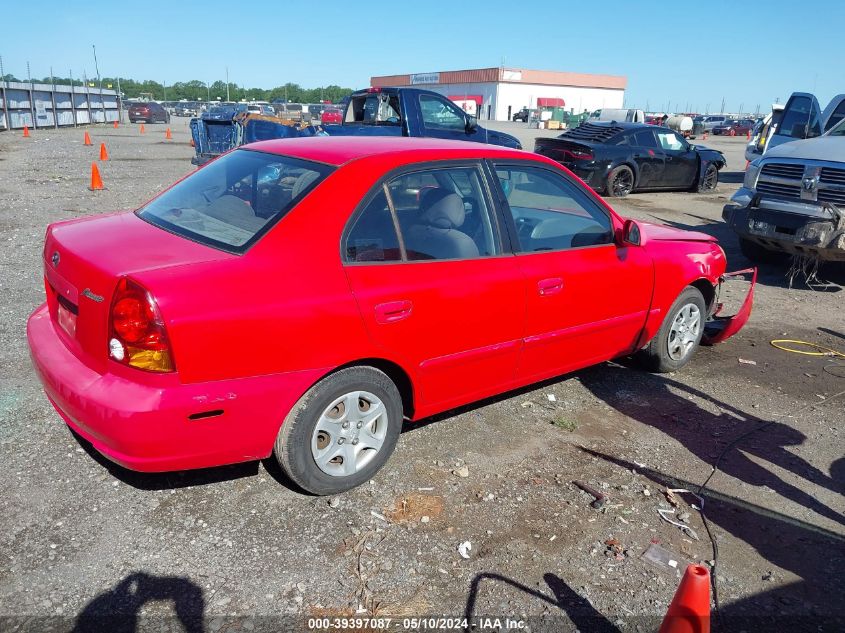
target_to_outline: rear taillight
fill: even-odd
[[[123,277],[119,282],[112,301],[109,319],[109,356],[114,360],[126,365],[153,372],[170,372],[175,370],[170,346],[163,320],[153,297],[148,291],[136,282]]]
[[[585,152],[574,150],[564,150],[563,152],[564,156],[571,160],[591,160],[594,158],[593,154],[589,152]]]

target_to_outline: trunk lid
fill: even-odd
[[[88,366],[101,373],[106,369],[108,350],[108,322],[112,296],[119,279],[138,272],[237,257],[167,232],[144,221],[130,211],[50,225],[47,230],[44,252],[44,271],[47,300],[52,320],[63,341],[74,354]],[[156,289],[146,288],[154,294]]]

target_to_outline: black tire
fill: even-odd
[[[775,264],[785,262],[788,258],[788,253],[773,251],[767,249],[758,243],[742,237],[738,237],[739,241],[740,250],[744,256],[752,262],[767,263]]]
[[[637,354],[639,360],[649,371],[663,373],[676,371],[688,363],[693,356],[700,343],[704,328],[706,316],[706,307],[704,299],[700,291],[692,286],[688,286],[682,291],[669,310],[658,332],[648,345]],[[698,311],[698,327],[691,345],[682,354],[680,358],[670,355],[669,347],[670,337],[673,333],[673,325],[689,306],[694,306]]]
[[[718,184],[719,170],[715,164],[711,163],[707,167],[703,176],[698,184],[697,189],[698,193],[710,192],[715,190]]]
[[[613,197],[624,197],[631,193],[634,187],[634,175],[632,170],[627,165],[620,165],[610,171],[607,177],[606,186],[607,195]]]
[[[386,463],[393,451],[401,431],[403,419],[402,399],[395,385],[386,374],[374,368],[361,366],[343,369],[323,379],[306,392],[294,406],[282,424],[275,445],[274,454],[281,468],[293,482],[307,492],[318,495],[329,495],[344,492],[360,485],[372,478]],[[321,415],[333,402],[344,395],[356,391],[366,391],[378,397],[385,407],[387,428],[381,447],[365,466],[351,475],[330,475],[319,467],[312,452],[312,438]],[[331,437],[327,442],[332,443],[335,438]]]

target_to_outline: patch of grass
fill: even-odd
[[[558,428],[571,432],[577,428],[577,424],[574,420],[560,416],[556,416],[552,422],[552,424]]]

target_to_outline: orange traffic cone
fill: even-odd
[[[165,139],[168,140],[172,140],[172,136],[171,129],[168,127],[166,130],[165,135]]]
[[[100,148],[100,157],[99,157],[101,161],[107,161],[109,160],[109,156],[106,147],[104,143],[101,143]]]
[[[145,127],[143,123],[140,126],[139,130],[140,134],[144,134],[145,132]]]
[[[89,189],[93,191],[99,190],[103,190],[104,188],[101,176],[98,168],[96,163],[92,161],[91,178],[91,183]]]
[[[710,633],[710,577],[708,569],[700,565],[689,565],[670,604],[658,633]]]
[[[30,133],[28,127],[25,125],[23,129],[23,137],[25,138],[30,137]]]
[[[114,129],[118,129],[118,122],[116,119],[113,123],[113,127]]]
[[[91,146],[92,142],[89,133],[86,131],[84,134],[84,145],[87,146]]]
[[[750,129],[749,129],[746,136],[747,140],[751,140],[751,133]]]

